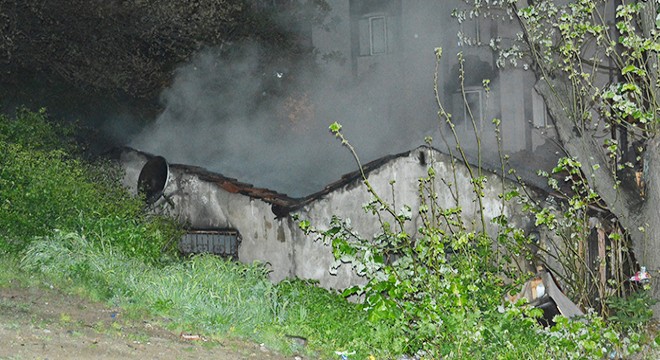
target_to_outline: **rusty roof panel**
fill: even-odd
[[[240,194],[272,204],[274,213],[279,216],[284,216],[290,212],[301,208],[345,186],[352,184],[357,184],[362,181],[362,173],[358,170],[345,174],[338,180],[327,185],[321,190],[311,194],[302,198],[293,198],[286,195],[269,189],[254,187],[252,184],[241,182],[236,179],[227,177],[198,166],[179,164],[171,164],[170,168],[179,170],[189,174],[194,174],[201,180],[206,182],[215,184],[227,192]],[[396,159],[408,156],[413,152],[421,148],[428,149],[438,150],[427,145],[423,145],[418,148],[397,154],[385,156],[369,162],[363,165],[364,174],[367,176],[373,171]],[[119,151],[132,151],[142,154],[149,159],[155,155],[145,153],[128,147],[124,147]]]
[[[254,198],[260,199],[267,202],[282,205],[292,205],[298,202],[298,200],[272,190],[264,188],[259,188],[255,187],[251,184],[238,181],[237,179],[226,177],[218,173],[212,172],[204,168],[180,164],[173,164],[172,169],[180,169],[187,173],[193,174],[197,175],[199,179],[206,182],[215,184],[224,190],[231,193],[237,193]]]

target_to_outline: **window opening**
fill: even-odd
[[[481,131],[482,125],[483,94],[480,89],[465,89],[465,99],[463,108],[464,112],[464,122],[467,130],[472,130],[472,119],[469,114],[471,113],[476,124],[478,130]]]
[[[549,126],[546,106],[544,101],[540,94],[536,90],[532,90],[532,122],[534,127],[539,128],[544,128]]]
[[[371,42],[370,51],[371,55],[383,54],[387,52],[387,37],[386,18],[383,16],[376,16],[369,18],[370,30],[370,36]]]
[[[236,230],[230,229],[190,229],[182,237],[179,243],[179,251],[184,254],[208,253],[228,258],[238,259],[238,251],[241,241],[240,233]]]
[[[360,56],[372,56],[382,54],[386,54],[388,51],[387,17],[383,15],[379,15],[377,16],[366,16],[359,21],[360,51]]]

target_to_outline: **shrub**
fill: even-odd
[[[366,189],[372,196],[372,201],[364,206],[366,212],[373,213],[382,230],[372,238],[366,239],[354,232],[349,222],[334,216],[327,230],[316,229],[306,219],[299,222],[301,229],[330,245],[337,260],[336,267],[346,263],[367,280],[366,284],[347,289],[343,295],[350,296],[358,295],[364,298],[362,308],[368,312],[370,322],[388,322],[403,339],[400,352],[432,359],[494,358],[501,359],[515,358],[544,359],[550,357],[599,359],[608,354],[627,354],[639,348],[639,339],[632,335],[624,342],[621,334],[606,325],[602,318],[592,314],[581,320],[556,319],[558,325],[551,329],[543,329],[535,322],[542,312],[538,309],[531,309],[524,305],[504,304],[504,296],[509,290],[503,279],[514,274],[504,272],[504,265],[497,262],[496,246],[506,246],[508,241],[496,243],[501,237],[494,239],[483,228],[474,230],[468,228],[463,219],[461,207],[447,208],[439,207],[434,166],[430,164],[427,177],[419,179],[420,206],[416,214],[422,223],[415,238],[406,231],[406,225],[413,217],[412,208],[405,206],[399,209],[386,202],[373,190],[366,176],[362,174]],[[359,165],[359,160],[353,149],[340,132],[341,126],[335,122],[330,128],[352,152]],[[483,196],[483,180],[479,177],[472,177],[473,192],[477,198]],[[514,231],[502,218],[493,220],[505,227],[501,234]]]
[[[316,283],[300,280],[288,280],[278,284],[279,301],[285,310],[283,320],[279,326],[282,332],[291,336],[302,337],[308,340],[308,350],[323,352],[329,350],[350,353],[354,352],[357,359],[364,359],[371,355],[377,358],[387,358],[393,354],[401,353],[403,339],[396,328],[391,327],[389,322],[371,322],[357,304],[348,302],[336,293],[319,287]]]
[[[653,313],[652,306],[658,302],[652,298],[647,289],[640,289],[633,292],[628,296],[620,297],[615,296],[608,298],[607,303],[610,314],[608,319],[621,326],[623,330],[633,330],[642,328],[649,324],[653,317]]]
[[[17,144],[27,149],[47,151],[54,150],[62,150],[66,152],[76,151],[76,147],[72,140],[75,128],[71,126],[65,126],[49,121],[47,115],[46,110],[43,108],[35,112],[29,110],[22,107],[16,111],[16,117],[12,118],[0,113],[0,142]]]
[[[120,184],[117,169],[107,162],[89,163],[72,156],[71,146],[62,140],[60,128],[53,126],[48,122],[44,111],[32,112],[20,110],[15,120],[0,116],[0,217],[0,252],[19,252],[36,237],[48,235],[56,228],[66,232],[78,231],[93,240],[110,239],[129,254],[155,260],[159,259],[163,248],[173,236],[177,236],[176,225],[172,222],[145,214],[140,200],[131,196]]]

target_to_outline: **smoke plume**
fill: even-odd
[[[347,150],[328,132],[328,125],[335,121],[342,123],[345,135],[357,149],[362,161],[369,161],[382,156],[410,149],[422,143],[425,130],[407,123],[401,117],[393,117],[393,99],[398,96],[397,79],[383,76],[365,77],[358,81],[340,76],[322,68],[306,69],[290,65],[272,66],[270,70],[265,70],[258,60],[262,52],[257,46],[243,46],[230,57],[223,56],[216,50],[203,51],[177,70],[174,82],[162,95],[164,110],[157,119],[134,138],[130,145],[138,149],[163,156],[170,162],[201,166],[220,174],[296,197],[304,196],[319,190],[345,173],[356,170],[357,166]]]

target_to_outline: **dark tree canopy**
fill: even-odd
[[[291,23],[309,23],[319,20],[328,7],[324,1],[300,1],[272,2],[245,0],[192,0],[170,1],[146,0],[70,0],[64,1],[0,0],[0,69],[5,82],[21,82],[20,73],[31,72],[59,79],[82,90],[141,99],[155,99],[158,93],[170,82],[173,69],[203,47],[225,46],[238,41],[248,39],[280,48],[294,49],[291,54],[309,53],[298,35],[289,31]],[[278,15],[289,14],[285,21]]]

